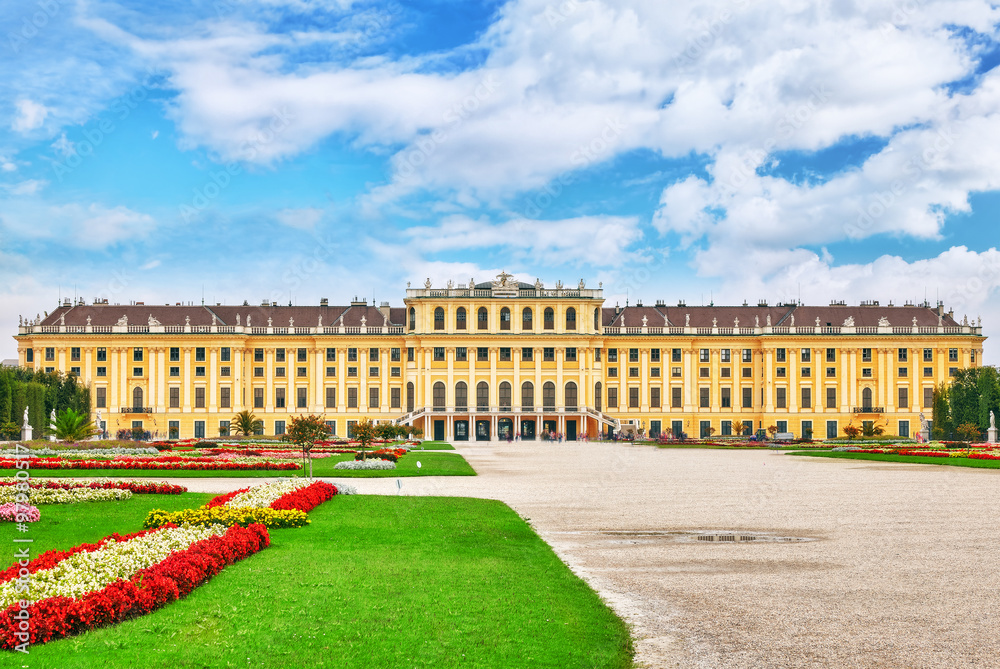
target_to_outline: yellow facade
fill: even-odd
[[[264,421],[266,434],[280,433],[294,415],[321,414],[341,437],[360,418],[398,421],[420,427],[426,436],[457,440],[514,435],[535,439],[544,431],[561,433],[569,440],[613,431],[683,432],[690,437],[731,434],[733,421],[751,422],[754,431],[772,426],[797,437],[842,435],[849,422],[877,421],[888,434],[915,435],[921,411],[930,419],[930,392],[955,370],[979,364],[984,337],[980,326],[958,323],[938,305],[880,306],[876,303],[819,307],[797,305],[718,307],[656,306],[605,307],[601,289],[517,283],[504,274],[492,282],[407,290],[403,309],[355,302],[348,306],[321,306],[124,305],[65,303],[43,320],[25,321],[16,336],[21,366],[75,374],[92,389],[93,404],[110,434],[139,425],[160,437],[217,436],[236,412],[248,408]]]

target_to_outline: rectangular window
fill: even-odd
[[[828,439],[834,439],[838,437],[838,422],[835,420],[827,420],[826,437]]]
[[[828,387],[826,390],[826,408],[831,409],[837,409],[837,389],[834,387]]]
[[[336,349],[329,346],[326,350],[326,362],[336,362]]]
[[[380,406],[379,387],[369,387],[369,394],[368,405],[369,409],[375,409]]]
[[[910,437],[910,428],[908,420],[900,420],[898,423],[898,436],[906,438]]]
[[[489,351],[488,347],[477,347],[477,361],[489,361]]]
[[[71,361],[81,361],[81,351],[80,347],[71,347],[71,355],[70,357]]]
[[[616,348],[609,348],[607,351],[607,358],[609,363],[614,363],[618,361],[617,350]]]
[[[565,362],[577,362],[577,349],[574,347],[569,347],[565,349]]]
[[[169,350],[169,361],[174,362],[180,362],[180,351],[179,347],[171,347]],[[100,360],[100,356],[103,349],[99,349],[98,355]]]
[[[659,378],[660,376],[660,367],[651,367],[650,370],[650,374],[651,378]],[[723,374],[724,377],[727,374]],[[725,370],[723,371],[727,371],[729,370]]]
[[[608,402],[608,408],[618,408],[618,389],[610,386],[607,390]]]
[[[286,422],[283,420],[275,420],[275,435],[281,435],[285,434],[286,427]]]
[[[219,436],[230,436],[230,420],[219,420]]]
[[[70,375],[74,376],[79,377],[81,372],[81,368],[78,366],[74,366],[70,368]]]
[[[264,408],[264,388],[260,387],[254,387],[254,408]]]
[[[100,366],[96,368],[97,372],[96,375],[99,377],[103,377],[107,376],[107,368],[104,366]]]
[[[826,370],[826,375],[828,378],[837,376],[836,375],[836,368],[834,367],[827,367]]]
[[[678,387],[672,387],[671,390],[671,408],[682,408],[682,388]]]
[[[787,425],[787,421],[776,421],[777,432],[782,434],[787,433],[788,429]]]
[[[923,370],[923,376],[926,377],[933,377],[933,368],[931,367],[924,367]]]
[[[630,367],[629,370],[629,377],[632,378],[638,378],[639,376],[639,367]]]
[[[337,387],[325,387],[325,408],[336,408],[337,405],[336,400]]]
[[[898,390],[898,408],[903,409],[909,407],[909,403],[908,388],[904,387],[900,387]]]
[[[281,378],[285,377],[285,368],[283,367],[276,367],[275,370],[275,376]]]
[[[524,347],[526,348],[522,348],[522,355],[521,357],[522,361],[533,361],[533,349],[529,347]]]
[[[136,377],[142,377],[143,375],[143,368],[141,367],[137,367],[133,368],[133,376]]]
[[[957,375],[958,368],[956,367],[950,367],[949,370],[949,377],[953,377]]]
[[[394,388],[390,388],[390,409],[397,409],[401,408],[401,388],[397,387],[392,387]]]
[[[826,348],[826,362],[836,362],[836,348]]]
[[[195,367],[195,376],[198,377],[205,377],[206,375],[206,368],[203,366],[199,366]]]
[[[133,362],[143,362],[143,348],[139,347],[135,347],[133,350]]]
[[[390,348],[390,362],[401,362],[401,349],[397,347],[398,348]]]
[[[613,367],[612,368],[608,368],[607,372],[607,376],[610,378],[617,378],[618,376],[618,369]]]
[[[302,409],[307,408],[308,394],[308,389],[304,387],[297,387],[297,408]]]
[[[231,347],[222,347],[220,350],[220,362],[231,362]]]
[[[660,349],[650,349],[650,361],[654,363],[660,362],[660,356],[661,352]]]
[[[205,347],[195,347],[195,362],[206,362],[206,351]]]
[[[674,366],[676,367],[672,367],[672,377],[681,377],[682,375],[682,368],[678,366]]]
[[[511,347],[499,347],[499,361],[503,362],[507,362],[511,361]]]
[[[732,404],[731,392],[732,392],[730,388],[721,388],[721,408],[731,408]]]
[[[336,367],[331,366],[327,366],[326,369],[326,374],[324,374],[328,377],[335,377],[336,375]]]
[[[33,363],[34,359],[34,353],[33,349],[29,348],[25,350],[25,359],[27,363]]]
[[[776,408],[781,409],[787,408],[787,401],[786,397],[787,393],[787,388],[776,388]]]
[[[54,347],[45,347],[45,361],[55,361],[55,351]]]
[[[923,405],[922,405],[924,409],[930,409],[933,404],[933,397],[934,391],[933,387],[924,387],[923,392]]]
[[[254,367],[254,377],[264,377],[264,374],[265,368],[261,366],[257,366],[259,367]]]
[[[801,349],[800,359],[802,363],[807,363],[811,362],[811,349]]]
[[[807,367],[800,369],[800,376],[804,378],[811,378],[811,368]]]
[[[170,387],[169,390],[169,408],[180,408],[180,388],[176,387]]]
[[[958,353],[958,348],[949,348],[949,362],[956,362],[959,360]]]
[[[699,374],[700,378],[709,378],[710,376],[710,368],[706,367],[701,367],[699,370]]]
[[[285,362],[286,358],[285,353],[285,348],[275,348],[275,361],[281,363]]]
[[[803,387],[801,390],[801,397],[800,408],[805,409],[810,409],[812,404],[811,395],[811,388],[807,387]]]
[[[862,361],[867,363],[872,362],[872,348],[862,348]]]
[[[467,351],[467,347],[456,347],[456,361],[460,361],[464,362],[468,360]]]
[[[721,349],[720,354],[720,362],[727,363],[731,362],[731,349]]]
[[[699,389],[699,404],[700,408],[710,408],[710,388],[703,387]]]
[[[753,404],[752,398],[753,392],[752,388],[748,388],[744,387],[746,388],[742,388],[742,408],[752,408]]]
[[[732,436],[732,420],[722,420],[721,423],[721,436]]]
[[[231,408],[231,388],[227,387],[221,387],[220,390],[220,408],[227,409]]]
[[[660,394],[661,392],[660,388],[656,387],[650,388],[650,408],[660,408],[661,398]]]
[[[709,362],[710,358],[710,354],[709,349],[705,348],[701,348],[699,354],[699,362]]]
[[[776,362],[786,362],[786,348],[778,348],[775,350],[776,358]]]
[[[337,436],[337,421],[333,420],[325,421],[325,423],[330,431],[330,436]]]
[[[601,360],[601,354],[602,350],[598,348],[594,350],[594,358],[595,362],[600,362]]]
[[[97,387],[96,390],[96,408],[107,408],[107,388],[103,387]]]
[[[369,348],[369,362],[377,362],[379,359],[379,348]]]
[[[639,408],[639,387],[629,387],[629,408]]]
[[[396,366],[390,368],[390,376],[396,378],[401,377],[401,367]]]
[[[897,362],[908,362],[908,348],[898,348],[897,355]]]
[[[786,367],[779,367],[777,368],[776,369],[776,376],[779,378],[785,378],[786,376]]]
[[[415,360],[415,356],[414,347],[407,347],[407,360],[408,362],[412,362]]]
[[[923,351],[923,362],[933,362],[933,349],[929,348],[925,348]]]
[[[801,438],[806,439],[811,439],[812,437],[813,429],[811,420],[805,420],[801,422]]]
[[[870,368],[863,368],[862,371],[862,378],[872,378],[872,368],[868,367]]]
[[[264,348],[254,348],[254,362],[264,362]]]
[[[307,348],[297,348],[297,362],[307,362],[308,359],[307,354]]]
[[[370,367],[369,370],[369,377],[372,378],[379,377],[379,368],[377,367]]]
[[[908,368],[906,367],[899,367],[898,370],[898,376],[902,378],[904,378],[908,377]]]
[[[358,357],[357,356],[357,348],[348,348],[348,362],[357,362]]]
[[[348,408],[358,408],[358,401],[357,397],[358,389],[356,388],[348,388],[347,391],[348,395],[347,404]]]
[[[97,362],[107,362],[107,355],[106,348],[100,347],[102,348],[97,348]],[[29,356],[28,362],[30,362],[33,356]]]
[[[630,348],[629,353],[629,362],[639,362],[639,348]]]
[[[205,408],[205,387],[195,387],[195,408],[201,409]]]
[[[298,377],[302,378],[307,376],[307,371],[308,367],[301,366],[296,368],[297,376]]]
[[[543,347],[543,361],[555,361],[555,352],[554,354],[555,349],[552,347]]]
[[[679,348],[672,348],[672,362],[682,362],[682,350]]]
[[[700,438],[704,439],[710,437],[712,432],[711,421],[704,420],[699,422],[699,432]]]
[[[744,348],[742,351],[741,358],[742,362],[747,363],[752,362],[752,349]]]
[[[347,376],[350,378],[354,378],[358,376],[357,366],[349,366],[347,369]]]
[[[752,378],[752,368],[750,367],[743,367],[742,370],[742,378]]]
[[[286,390],[283,386],[275,389],[275,408],[281,409],[285,408],[286,404]]]

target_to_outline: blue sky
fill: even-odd
[[[0,330],[14,333],[18,318],[53,309],[59,296],[106,297],[112,302],[247,301],[345,302],[357,296],[400,304],[406,283],[486,280],[503,269],[525,280],[602,283],[609,303],[642,300],[737,303],[748,300],[827,302],[942,300],[960,317],[982,318],[988,335],[1000,320],[1000,264],[995,220],[1000,207],[1000,10],[978,0],[899,3],[847,0],[714,3],[650,0],[364,2],[351,0],[191,0],[187,2],[36,1],[4,4],[0,30]],[[14,356],[14,340],[0,338],[0,358]],[[1000,346],[987,342],[987,362],[1000,363]]]

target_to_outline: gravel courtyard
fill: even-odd
[[[997,518],[1000,507],[1000,471],[794,457],[768,451],[674,450],[602,444],[470,444],[457,447],[479,473],[477,477],[402,478],[401,494],[477,496],[503,500],[528,519],[545,540],[633,626],[640,667],[1000,667],[1000,555]],[[396,479],[351,479],[362,493],[397,494]],[[226,490],[239,487],[239,480],[183,480],[191,489]]]

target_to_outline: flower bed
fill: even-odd
[[[174,457],[141,459],[135,458],[126,458],[110,460],[71,460],[58,457],[33,460],[30,465],[33,470],[46,469],[66,469],[161,470],[247,471],[258,470],[271,470],[280,471],[301,469],[300,464],[293,462],[251,461],[247,462],[222,461],[213,459],[188,459],[172,456]],[[18,460],[6,458],[0,460],[0,469],[11,469],[15,467]]]
[[[4,609],[0,615],[0,648],[13,649],[19,644],[38,644],[146,614],[188,594],[224,568],[267,547],[270,542],[267,530],[258,524],[245,528],[195,527],[179,528],[170,526],[123,537],[115,534],[95,544],[79,546],[67,552],[50,551],[31,561],[26,568],[14,565],[4,573],[0,582],[0,604]],[[18,590],[21,569],[31,574],[30,604],[26,609],[30,625],[15,617],[23,612],[18,601],[29,595]]]
[[[257,523],[268,528],[293,528],[302,527],[309,524],[307,513],[299,510],[280,510],[256,507],[234,508],[223,506],[210,508],[189,509],[173,512],[158,510],[150,510],[142,525],[147,528],[155,528],[167,525],[185,524],[203,526],[219,525],[228,527],[237,525],[246,527]]]
[[[39,488],[31,489],[28,498],[33,504],[72,504],[84,502],[113,501],[121,501],[130,499],[133,494],[130,490],[81,488],[55,489]],[[18,501],[18,497],[22,497],[27,493],[15,486],[0,486],[0,503],[5,503]],[[21,498],[22,502],[27,501]]]
[[[0,504],[0,522],[37,522],[40,518],[40,512],[37,507],[27,504],[9,502]]]
[[[181,494],[188,491],[186,487],[172,484],[165,482],[146,481],[127,479],[112,479],[103,478],[90,481],[55,479],[33,479],[30,484],[31,488],[57,489],[64,490],[78,488],[103,489],[119,489],[128,490],[136,494]],[[0,486],[9,486],[19,482],[13,477],[0,478]]]
[[[874,449],[846,448],[833,450],[856,453],[926,457],[949,458],[963,458],[987,460],[1000,460],[1000,454],[995,453],[990,449],[980,451],[936,450],[918,450],[902,448],[882,448]]]
[[[334,468],[338,470],[392,470],[396,469],[396,463],[391,461],[379,459],[368,459],[364,460],[345,461],[337,463]]]
[[[124,448],[120,447],[100,448],[96,447],[88,449],[81,449],[67,448],[55,449],[47,448],[31,449],[26,453],[12,449],[0,449],[0,457],[9,457],[20,454],[20,457],[43,457],[54,456],[77,457],[100,457],[157,455],[159,451],[154,448]]]
[[[333,485],[320,481],[295,480],[271,483],[245,488],[212,498],[203,508],[213,508],[221,506],[232,508],[245,508],[252,507],[288,510],[295,509],[306,512],[310,511],[321,503],[333,498],[339,490]]]

